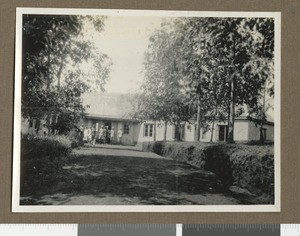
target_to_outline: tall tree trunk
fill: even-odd
[[[177,124],[179,136],[178,137],[178,141],[182,141],[182,131],[180,122],[177,123]]]
[[[156,120],[154,120],[154,130],[153,128],[154,136],[153,134],[154,138],[154,141],[156,141]]]
[[[62,54],[60,63],[59,68],[57,73],[58,85],[58,92],[60,92],[61,81],[61,77],[62,71],[64,64],[64,60],[66,59],[66,55],[64,54]],[[65,52],[65,48],[66,42],[64,42],[62,46],[63,51]]]
[[[48,74],[47,86],[47,90],[51,89],[50,88],[51,80],[51,76],[50,78],[51,74],[51,68],[50,70],[51,66],[51,60],[50,62],[51,58],[50,52],[49,50],[47,57]]]
[[[232,75],[231,82],[230,100],[230,113],[228,123],[228,143],[234,143],[234,130],[235,112],[235,77],[236,76]]]
[[[48,75],[47,85],[47,89],[48,91],[50,90],[51,80],[51,60],[50,49],[47,56]],[[52,114],[52,113],[49,109],[48,107],[47,113],[46,111],[45,116],[46,124],[49,130],[50,124],[50,117]]]
[[[266,81],[265,83],[263,93],[263,102],[261,114],[261,118],[260,131],[260,143],[262,143],[262,145],[265,141],[264,133],[263,132],[263,128],[264,128],[263,126],[264,120],[263,120],[265,116],[265,104],[266,88]]]
[[[195,130],[195,134],[194,141],[200,141],[201,124],[201,100],[200,102],[201,96],[201,77],[200,75],[197,89],[197,93],[198,97],[197,102],[197,117]],[[201,42],[200,45],[200,49],[199,47],[201,54]],[[202,32],[200,30],[199,32],[200,34]],[[201,41],[201,34],[200,35],[199,34]]]
[[[62,55],[61,60],[57,74],[57,81],[58,79],[57,83],[58,89],[57,87],[58,91],[59,96],[61,93],[61,78],[62,70],[64,65],[64,61],[65,57],[63,56]],[[59,120],[59,117],[60,111],[57,111],[58,118]],[[61,132],[60,130],[59,133]]]
[[[200,99],[200,95],[199,95],[197,103],[198,103],[197,106],[197,118],[195,128],[195,132],[194,141],[200,141],[200,137],[201,123],[201,117],[200,119],[201,114]]]
[[[169,122],[165,121],[164,135],[164,136],[163,140],[166,141],[167,139],[167,127],[168,123]]]
[[[211,131],[211,135],[210,142],[214,141],[213,140],[213,138],[215,127],[215,121],[217,113],[217,108],[216,106],[213,118],[212,127]]]
[[[231,71],[232,75],[231,74],[230,91],[230,114],[228,122],[228,143],[234,143],[234,131],[235,113],[235,100],[236,96],[235,93],[236,81],[236,77],[235,73],[237,68],[236,67],[234,60],[233,62],[233,66]],[[233,60],[237,59],[236,58],[236,49],[235,38],[233,38],[233,49],[232,47],[233,53]]]
[[[61,76],[64,63],[63,64],[64,58],[63,56],[61,59],[61,61],[58,71],[57,76],[58,82],[57,86],[58,84],[58,92],[60,92],[61,82]]]

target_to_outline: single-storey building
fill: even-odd
[[[84,94],[83,103],[86,107],[86,114],[78,126],[84,129],[95,129],[97,133],[102,126],[107,127],[110,131],[113,130],[114,141],[118,139],[118,132],[120,129],[122,134],[121,142],[127,145],[131,145],[142,142],[155,140],[159,141],[164,139],[165,126],[165,122],[146,121],[142,123],[136,120],[131,118],[132,104],[130,100],[131,96],[126,94],[96,93]],[[235,118],[234,136],[234,140],[243,142],[260,140],[260,123],[254,119],[249,120],[246,115],[242,115]],[[205,142],[214,141],[226,141],[228,136],[228,126],[227,121],[216,120],[210,123],[206,129],[201,129],[200,140]],[[181,140],[186,141],[194,141],[195,129],[193,122],[186,122],[181,124],[181,127],[171,124],[167,124],[166,140],[169,141]],[[47,131],[44,125],[43,121],[22,119],[22,133],[35,133],[38,129],[38,134],[42,134]],[[274,123],[269,116],[269,120],[263,124],[263,133],[265,140],[274,141]]]
[[[130,144],[141,143],[139,142],[158,140],[164,140],[165,122],[148,121],[141,123],[131,118],[130,114],[132,107],[130,100],[132,98],[128,95],[112,94],[108,93],[98,94],[92,93],[84,96],[84,104],[89,107],[86,110],[86,115],[81,124],[85,127],[91,128],[94,126],[98,131],[101,126],[108,126],[110,130],[114,126],[114,134],[116,139],[118,129],[122,129],[124,142]],[[244,115],[236,118],[235,121],[234,137],[235,141],[245,141],[260,140],[260,129],[261,127],[255,119],[250,120]],[[228,136],[228,126],[227,121],[216,120],[213,125],[209,124],[207,129],[201,129],[200,141],[209,142],[212,138],[212,141],[226,141]],[[181,125],[181,130],[177,125],[167,124],[167,128],[166,137],[167,141],[183,140],[186,141],[194,141],[195,131],[195,127],[192,122],[190,123],[186,122]],[[263,133],[265,140],[274,141],[274,122],[269,121],[264,123],[263,128]]]

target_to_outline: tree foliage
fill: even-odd
[[[22,78],[22,114],[24,118],[28,118],[47,119],[48,123],[50,117],[54,116],[58,117],[60,123],[57,128],[61,132],[68,131],[72,125],[76,124],[84,110],[80,98],[82,93],[93,88],[98,89],[103,89],[103,86],[109,75],[111,63],[106,55],[98,52],[92,43],[84,38],[84,26],[87,22],[92,23],[96,30],[101,31],[104,26],[104,18],[100,17],[63,15],[23,15],[23,45]],[[85,62],[93,64],[95,70],[93,74],[79,69],[81,63]]]
[[[272,70],[274,54],[274,20],[270,18],[181,18],[162,24],[161,29],[155,32],[150,39],[149,50],[146,55],[145,60],[146,79],[143,94],[148,94],[148,106],[153,108],[153,114],[158,111],[156,107],[162,106],[164,111],[157,116],[164,120],[168,114],[168,107],[176,107],[177,99],[189,108],[194,107],[189,109],[185,116],[179,112],[178,120],[195,118],[196,110],[195,106],[200,105],[201,110],[198,114],[201,126],[205,127],[206,122],[217,117],[223,119],[228,118],[230,141],[233,141],[234,118],[245,112],[245,105],[249,114],[257,116],[263,114],[262,101],[265,91],[271,96],[274,96]],[[173,100],[170,95],[174,94]],[[181,111],[177,107],[176,111]]]
[[[150,43],[147,51],[145,54],[144,69],[145,67],[144,82],[141,88],[141,93],[136,96],[136,109],[135,114],[138,119],[143,120],[148,120],[165,121],[172,124],[178,124],[182,121],[189,121],[191,117],[192,111],[190,103],[190,100],[186,99],[180,73],[177,59],[175,55],[180,54],[181,49],[180,46],[176,40],[176,32],[168,30],[168,23],[163,28],[156,31],[154,33],[150,38]]]

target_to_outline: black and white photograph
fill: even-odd
[[[77,9],[17,8],[16,32],[13,181],[12,207],[14,212],[208,212],[277,212],[280,208],[280,12],[219,12]]]

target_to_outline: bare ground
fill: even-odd
[[[148,152],[141,152],[139,147],[105,146],[96,145],[94,146],[86,146],[75,150],[69,160],[62,167],[62,171],[60,171],[59,182],[52,186],[48,186],[48,191],[36,196],[21,196],[21,205],[195,205],[221,205],[252,204],[253,196],[245,194],[234,194],[225,188],[212,172],[200,170],[199,168]]]

